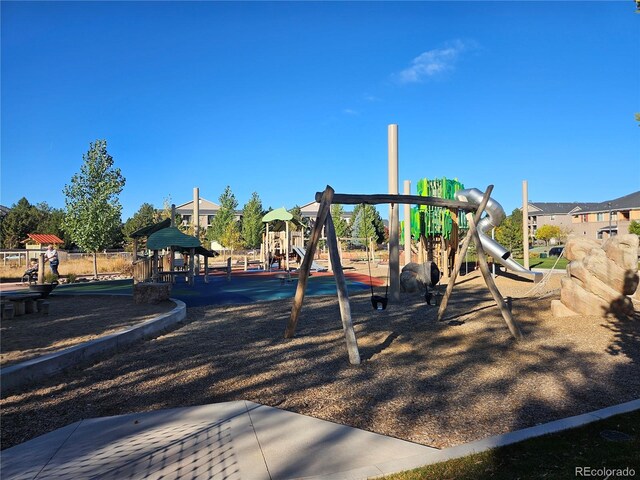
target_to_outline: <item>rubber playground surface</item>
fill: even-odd
[[[195,286],[187,285],[183,277],[178,277],[172,287],[171,296],[184,302],[188,306],[197,306],[235,304],[242,304],[290,298],[294,297],[298,282],[296,274],[289,276],[282,272],[242,272],[233,274],[228,281],[226,275],[209,275],[209,282],[205,283],[203,277],[196,277]],[[118,280],[61,285],[54,290],[53,295],[103,294],[132,295],[132,280],[126,280]],[[307,281],[306,296],[336,295],[336,284],[332,274],[314,273]],[[357,292],[369,289],[369,276],[355,273],[345,273],[349,292]],[[374,279],[374,286],[380,282]]]

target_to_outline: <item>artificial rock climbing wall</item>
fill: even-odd
[[[560,317],[579,315],[588,315],[605,316],[609,314],[633,316],[634,306],[631,296],[636,292],[639,283],[638,270],[638,259],[639,237],[633,233],[609,238],[602,243],[598,241],[570,236],[563,253],[570,262],[567,266],[567,276],[561,280],[561,300],[553,300],[551,305],[553,316]]]

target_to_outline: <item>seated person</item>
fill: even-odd
[[[23,282],[25,278],[28,280],[37,277],[38,269],[38,260],[36,259],[31,259],[30,264],[30,268],[26,269],[23,275]]]

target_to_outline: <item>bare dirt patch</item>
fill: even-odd
[[[306,298],[295,339],[283,340],[283,334],[290,312],[291,300],[244,305],[188,308],[187,325],[155,339],[140,343],[90,367],[57,376],[21,392],[2,398],[2,449],[81,419],[242,399],[252,401],[436,447],[449,446],[593,410],[640,397],[640,322],[636,319],[577,317],[554,319],[550,314],[550,301],[556,297],[560,274],[550,278],[543,288],[530,293],[534,285],[500,277],[496,280],[503,295],[513,295],[513,311],[525,334],[525,341],[515,343],[481,279],[476,272],[460,278],[452,296],[445,322],[436,322],[436,307],[426,305],[421,295],[403,294],[401,303],[382,312],[372,311],[367,294],[353,295],[351,307],[363,362],[360,366],[349,365],[336,296]]]
[[[123,329],[153,318],[162,313],[167,312],[176,307],[173,302],[165,302],[155,305],[138,305],[133,302],[132,297],[122,296],[54,296],[47,299],[50,305],[48,315],[37,313],[22,315],[8,320],[3,319],[0,329],[1,340],[0,366],[5,367],[10,365],[74,346]]]

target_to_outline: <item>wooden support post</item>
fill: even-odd
[[[189,282],[188,280],[189,285],[193,286],[195,282],[195,250],[194,248],[190,248],[189,253]]]
[[[459,240],[459,227],[458,210],[456,209],[450,208],[451,217],[452,221],[452,229],[450,239],[450,250],[449,254],[450,258],[450,265],[453,272],[454,265],[455,267],[456,253],[458,248]]]
[[[38,257],[38,273],[37,280],[38,284],[43,284],[44,282],[44,271],[45,267],[44,266],[45,264],[44,259],[45,255],[44,253],[40,253]]]
[[[209,283],[209,273],[208,275],[209,270],[208,263],[208,258],[209,258],[206,254],[204,257],[204,265],[205,263],[204,270],[204,281],[205,283]],[[175,280],[175,275],[174,278]]]
[[[341,316],[350,363],[354,365],[360,364],[361,361],[352,321],[347,287],[339,255],[337,240],[331,214],[329,213],[326,219],[326,234],[330,259],[336,283]]]
[[[518,325],[513,319],[510,311],[504,299],[500,293],[491,274],[487,260],[476,226],[473,216],[467,213],[470,228],[476,248],[478,257],[478,262],[481,272],[488,287],[513,337],[519,340],[523,337],[522,333]]]
[[[437,317],[438,321],[441,321],[443,316],[456,279],[467,251],[469,244],[471,240],[473,231],[479,221],[490,198],[490,195],[493,189],[493,185],[489,185],[484,194],[483,198],[478,207],[474,217],[475,223],[469,226],[469,230],[460,248],[460,252],[457,256],[455,265],[450,277],[447,287],[439,308]]]
[[[159,272],[158,265],[158,250],[154,250],[153,252],[152,263],[152,282],[158,282],[158,270]]]
[[[305,294],[306,286],[316,249],[332,202],[334,191],[328,184],[321,198],[315,223],[306,249],[306,253],[299,270],[298,283],[289,321],[285,331],[285,338],[291,338],[295,335],[298,319],[302,306]]]

